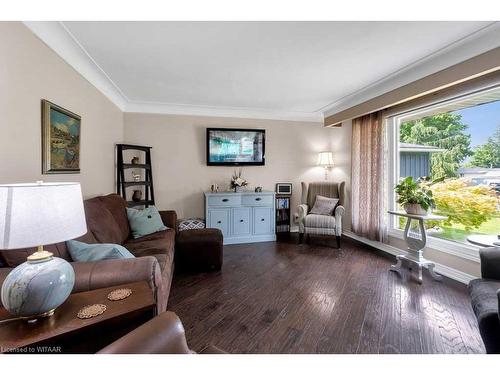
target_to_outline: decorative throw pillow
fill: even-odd
[[[190,218],[188,219],[184,219],[179,222],[178,229],[180,231],[195,229],[204,229],[205,227],[205,223],[204,219],[198,218]]]
[[[164,224],[158,211],[155,206],[151,206],[140,210],[131,208],[127,208],[127,214],[129,222],[133,237],[137,239],[146,235],[161,231],[168,229]]]
[[[313,208],[311,209],[310,214],[314,214],[331,216],[333,213],[336,206],[339,201],[339,199],[335,198],[330,198],[319,195],[317,195],[315,201]]]
[[[134,256],[123,246],[116,244],[96,243],[98,244],[88,244],[74,240],[71,240],[66,242],[67,247],[73,261],[85,262],[92,261],[96,261],[108,259],[117,259],[134,258]]]

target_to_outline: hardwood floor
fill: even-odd
[[[318,239],[312,239],[310,244],[298,245],[296,236],[292,235],[278,242],[225,246],[224,265],[221,272],[175,275],[168,308],[177,313],[183,322],[190,347],[197,351],[211,343],[231,353],[485,353],[465,286],[448,278],[443,282],[434,282],[426,272],[423,284],[419,285],[406,274],[401,277],[388,269],[395,260],[380,252],[345,238],[341,250],[327,246]]]

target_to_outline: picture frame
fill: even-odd
[[[288,183],[280,182],[281,183],[276,183],[276,192],[277,194],[286,195],[292,195],[292,183]]]
[[[42,116],[41,120],[42,126],[42,174],[76,174],[80,173],[80,158],[81,154],[80,150],[81,136],[81,116],[74,113],[43,98],[41,104],[41,110]]]

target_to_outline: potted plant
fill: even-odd
[[[248,185],[248,182],[243,178],[242,177],[242,170],[240,169],[239,171],[235,171],[231,179],[230,186],[236,191],[234,192],[239,192],[244,191],[244,187]]]
[[[394,189],[398,196],[397,202],[402,205],[404,209],[408,214],[421,215],[426,215],[429,211],[431,209],[435,207],[435,203],[432,192],[430,188],[433,185],[444,180],[444,178],[440,178],[432,181],[427,177],[423,177],[414,182],[412,175],[401,179]]]

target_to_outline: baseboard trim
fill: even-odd
[[[255,235],[251,236],[231,237],[225,237],[223,240],[223,245],[236,244],[254,243],[259,242],[271,242],[276,241],[276,236],[275,234],[273,235]]]
[[[398,255],[406,254],[406,251],[400,249],[393,246],[376,241],[373,241],[357,235],[355,233],[348,231],[344,231],[343,235],[347,237],[368,245],[377,249],[385,252],[395,256]],[[435,268],[436,272],[444,276],[462,283],[467,285],[469,282],[477,277],[461,271],[439,263],[435,262]]]

